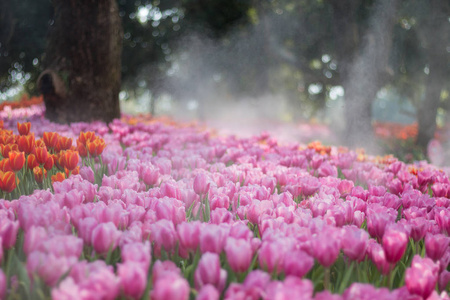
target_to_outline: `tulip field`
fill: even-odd
[[[0,111],[0,217],[0,299],[53,299],[57,300],[118,299],[290,299],[449,299],[450,225],[450,173],[423,161],[407,165],[392,156],[375,157],[368,155],[361,149],[354,151],[343,147],[322,145],[319,141],[304,145],[297,142],[282,143],[266,133],[244,138],[224,136],[194,124],[183,124],[164,119],[124,116],[108,125],[100,122],[65,125],[52,123],[43,118],[44,106],[33,105]]]

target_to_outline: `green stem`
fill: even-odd
[[[329,290],[330,288],[330,269],[328,266],[326,269],[325,267],[324,274],[324,279],[323,284],[324,286],[324,290]]]

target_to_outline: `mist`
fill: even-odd
[[[280,141],[305,143],[316,140],[354,147],[365,147],[370,154],[382,154],[385,150],[376,141],[372,122],[378,118],[384,120],[380,99],[386,103],[396,92],[402,100],[396,109],[400,115],[405,103],[412,103],[410,114],[418,114],[418,103],[401,81],[401,77],[415,70],[404,70],[405,59],[400,52],[405,50],[396,37],[399,30],[408,31],[414,19],[400,19],[405,12],[399,1],[379,0],[369,7],[365,22],[359,28],[353,23],[338,20],[340,15],[357,20],[354,4],[331,3],[332,26],[324,24],[325,29],[311,35],[312,21],[323,22],[320,16],[312,16],[305,20],[292,17],[293,13],[286,10],[278,9],[260,14],[254,23],[244,25],[238,24],[219,37],[215,36],[210,29],[189,28],[181,38],[171,44],[173,61],[162,84],[166,91],[162,96],[149,95],[142,101],[154,103],[154,114],[167,114],[181,121],[198,120],[222,133],[249,136],[265,131],[270,133]],[[390,106],[389,111],[392,118],[387,122],[398,122],[404,118],[396,118]],[[417,80],[422,82],[426,72],[419,69],[421,73]],[[355,41],[347,41],[353,29]],[[311,123],[314,128],[306,126]]]

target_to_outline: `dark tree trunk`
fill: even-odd
[[[426,81],[425,99],[422,103],[417,115],[419,128],[416,143],[423,151],[426,151],[429,141],[434,138],[436,127],[436,122],[437,112],[440,102],[441,91],[444,87],[450,71],[448,63],[448,54],[445,46],[441,42],[450,39],[450,32],[446,19],[447,13],[450,9],[450,5],[444,3],[445,1],[434,0],[429,2],[430,8],[430,19],[421,27],[423,31],[421,32],[423,44],[426,46],[426,52],[429,65],[429,74]]]
[[[45,70],[38,80],[38,86],[43,94],[46,107],[46,118],[59,123],[100,120],[109,122],[116,118],[120,117],[120,111],[118,95],[120,91],[120,80],[122,41],[122,27],[116,0],[54,0],[55,16],[54,24],[49,34],[49,39],[44,61]]]
[[[364,34],[364,38],[360,38],[361,34],[361,25],[357,25],[356,15],[358,8],[353,1],[332,1],[336,33],[344,36],[342,42],[336,45],[339,57],[341,78],[345,93],[345,116],[346,124],[345,141],[350,146],[363,146],[367,148],[376,147],[372,125],[372,104],[378,91],[387,83],[388,73],[388,60],[392,43],[392,32],[395,21],[395,16],[399,0],[380,0],[375,2],[368,27]]]

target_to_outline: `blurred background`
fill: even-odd
[[[136,114],[165,115],[180,121],[196,120],[221,132],[246,136],[267,130],[282,142],[298,141],[304,143],[319,139],[324,143],[355,147],[364,146],[369,153],[378,154],[392,153],[404,161],[427,159],[438,165],[450,165],[450,2],[445,0],[185,0],[117,0],[123,29],[121,105],[122,113]],[[36,81],[43,68],[48,32],[55,22],[52,0],[22,0],[0,2],[0,102],[19,101],[26,95],[38,95]]]

